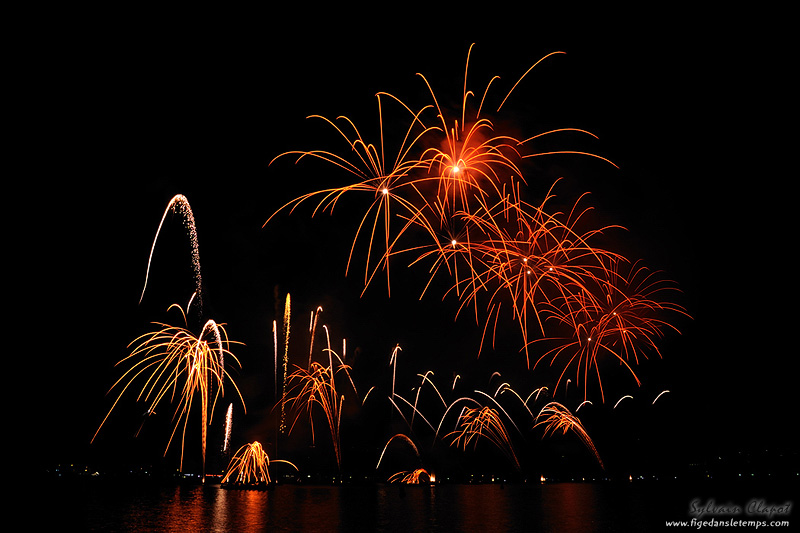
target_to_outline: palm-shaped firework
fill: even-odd
[[[182,469],[186,433],[189,417],[196,400],[200,401],[201,419],[203,475],[205,475],[205,461],[207,441],[207,430],[212,418],[217,399],[224,396],[225,381],[229,381],[236,389],[244,406],[244,401],[225,367],[226,354],[238,366],[238,360],[229,350],[230,342],[223,326],[209,319],[198,336],[184,327],[155,322],[156,329],[139,337],[131,343],[131,353],[117,364],[133,363],[110,389],[121,389],[115,401],[92,439],[96,437],[123,395],[143,382],[137,394],[137,401],[144,401],[148,406],[148,412],[154,412],[162,403],[177,401],[175,412],[176,423],[168,441],[166,454],[178,430],[182,425],[181,442],[181,465]],[[176,309],[184,313],[177,305],[172,305]]]
[[[224,476],[221,483],[226,484],[230,483],[247,485],[268,484],[272,482],[269,469],[270,464],[277,463],[287,464],[296,470],[298,470],[294,464],[287,460],[275,459],[271,460],[259,441],[257,441],[243,445],[233,456]]]

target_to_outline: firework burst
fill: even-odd
[[[355,390],[352,380],[349,375],[350,367],[344,364],[339,357],[329,348],[329,365],[325,366],[315,361],[310,364],[308,368],[297,367],[287,380],[287,389],[281,402],[281,407],[289,406],[296,414],[288,433],[295,427],[301,415],[305,414],[307,418],[314,438],[314,429],[313,414],[315,406],[319,407],[324,414],[330,434],[336,460],[337,468],[341,469],[341,443],[340,434],[342,405],[345,397],[337,389],[335,378],[337,373],[344,373]],[[338,361],[334,366],[334,359]]]
[[[139,337],[131,343],[132,352],[117,364],[132,363],[110,390],[120,389],[119,394],[91,441],[93,441],[124,394],[135,387],[135,383],[144,382],[135,399],[148,404],[148,412],[152,412],[165,401],[177,401],[175,412],[176,423],[168,441],[165,454],[168,450],[181,426],[181,465],[182,469],[188,419],[196,400],[200,401],[203,469],[204,476],[207,438],[207,429],[211,422],[217,399],[223,396],[226,381],[233,385],[244,407],[244,401],[232,378],[223,365],[223,357],[225,353],[239,366],[238,360],[228,349],[230,344],[223,326],[209,319],[199,335],[195,335],[186,328],[155,322],[156,330]],[[176,304],[170,307],[183,312]]]
[[[312,157],[340,168],[357,178],[349,184],[306,194],[287,203],[264,223],[286,208],[293,212],[301,203],[317,198],[313,213],[332,211],[342,197],[360,191],[371,198],[351,244],[347,267],[349,271],[358,242],[366,243],[365,291],[378,271],[384,270],[390,292],[389,263],[397,255],[407,256],[409,265],[428,264],[428,279],[420,295],[425,294],[438,274],[446,272],[453,281],[445,295],[455,294],[458,299],[457,317],[469,306],[483,332],[479,355],[489,336],[494,346],[500,314],[507,313],[519,325],[526,362],[530,368],[532,342],[561,338],[548,330],[547,323],[573,326],[575,341],[546,354],[551,358],[577,348],[583,353],[565,366],[580,365],[585,385],[588,370],[596,371],[596,334],[591,347],[587,344],[588,332],[599,327],[609,333],[613,330],[602,323],[604,309],[621,305],[617,288],[620,282],[613,266],[626,260],[618,254],[595,244],[596,237],[617,226],[592,227],[584,215],[590,208],[579,206],[582,196],[568,212],[551,212],[548,203],[553,196],[553,188],[538,202],[525,201],[522,187],[529,182],[522,169],[526,159],[557,154],[587,155],[616,166],[605,157],[579,150],[536,150],[541,139],[570,132],[596,139],[595,134],[579,128],[557,128],[521,138],[497,130],[497,124],[486,112],[501,80],[495,75],[478,96],[468,88],[471,46],[468,51],[458,112],[452,114],[442,106],[430,80],[419,74],[431,103],[414,110],[390,93],[378,92],[379,143],[370,144],[351,120],[341,116],[335,121],[312,114],[333,128],[348,149],[346,156],[325,150],[291,151],[275,157],[296,156],[295,162]],[[605,321],[614,322],[619,345],[616,353],[620,361],[637,360],[640,352],[634,349],[634,342],[651,344],[656,334],[667,322],[621,325],[621,309]],[[385,100],[398,104],[406,120],[397,130],[402,140],[388,158],[385,137]],[[493,109],[497,115],[527,76],[542,62],[563,52],[554,52],[539,59],[519,77]],[[640,300],[624,312],[630,317],[653,305]],[[610,336],[600,345],[609,350]]]
[[[297,467],[289,461],[277,459],[270,460],[269,456],[258,441],[254,441],[243,446],[234,454],[222,480],[222,484],[255,485],[270,484],[272,481],[269,470],[271,464],[279,463],[286,464],[298,471]]]
[[[628,275],[620,273],[621,261],[615,260],[604,272],[608,275],[604,278],[595,278],[593,293],[567,294],[549,301],[548,318],[556,324],[556,328],[563,328],[571,334],[567,337],[552,336],[544,341],[557,344],[542,355],[536,364],[549,359],[551,365],[561,360],[566,360],[558,381],[556,389],[571,368],[575,368],[576,381],[583,384],[584,400],[588,395],[588,382],[593,375],[600,389],[601,398],[604,398],[599,361],[604,356],[615,361],[629,372],[638,385],[640,381],[633,368],[651,352],[661,357],[658,342],[665,334],[666,330],[679,331],[663,317],[665,313],[675,313],[688,316],[682,307],[660,296],[664,292],[676,290],[670,282],[660,279],[639,264],[631,265]]]
[[[479,440],[486,439],[504,453],[518,471],[522,470],[520,464],[511,442],[510,436],[497,410],[490,407],[485,406],[478,408],[464,407],[457,423],[457,429],[446,436],[453,436],[452,446],[461,447],[465,450],[471,441],[476,448]]]
[[[536,422],[534,427],[544,425],[544,436],[554,433],[559,430],[565,435],[570,430],[577,435],[584,444],[593,454],[602,468],[605,468],[592,440],[587,433],[579,419],[564,406],[557,402],[550,402],[542,408],[536,418]]]

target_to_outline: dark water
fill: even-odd
[[[201,532],[297,531],[510,532],[519,531],[567,533],[578,532],[635,532],[696,530],[698,526],[668,527],[666,521],[690,520],[691,501],[744,504],[755,498],[782,504],[791,499],[785,486],[766,483],[683,484],[675,482],[622,482],[406,486],[377,484],[328,486],[281,485],[270,491],[225,490],[216,485],[165,485],[74,480],[69,482],[49,484],[32,493],[42,514],[30,517],[27,530]],[[793,521],[790,513],[779,518]],[[737,518],[767,518],[742,515]],[[737,527],[740,532],[750,528]]]

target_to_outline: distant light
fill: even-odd
[[[388,190],[387,188],[383,188],[381,192],[383,193],[381,194],[387,195],[389,191]]]
[[[456,173],[460,172],[460,168],[458,166],[454,166],[453,168],[453,172]]]
[[[457,242],[454,238],[451,242],[452,246],[455,247],[457,243]]]

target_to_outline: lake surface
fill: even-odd
[[[323,485],[279,485],[270,491],[226,490],[215,484],[171,484],[106,482],[93,480],[53,481],[33,491],[32,496],[42,515],[30,517],[27,530],[198,532],[321,531],[486,532],[641,532],[698,529],[694,527],[666,527],[666,521],[691,520],[690,505],[692,501],[746,505],[752,498],[765,499],[768,503],[785,504],[789,498],[786,486],[769,483],[747,483],[601,482],[460,485],[406,486],[385,484]],[[764,519],[740,513],[740,519],[754,518]],[[704,519],[732,517],[705,515]],[[779,518],[792,521],[789,514]]]

